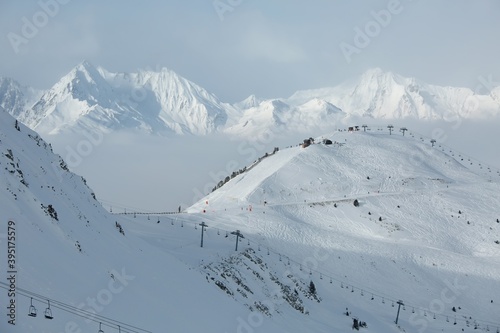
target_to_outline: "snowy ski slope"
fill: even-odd
[[[64,163],[36,133],[21,125],[16,129],[14,119],[0,109],[0,187],[2,283],[6,283],[6,243],[7,221],[14,221],[17,235],[16,244],[16,327],[7,323],[7,292],[3,288],[1,332],[98,332],[100,322],[104,332],[247,332],[350,332],[353,316],[367,322],[366,332],[430,332],[496,330],[498,325],[500,277],[498,208],[500,204],[498,172],[485,176],[469,168],[466,162],[410,136],[364,133],[335,132],[325,136],[338,143],[330,146],[316,144],[306,148],[295,146],[277,151],[179,215],[109,215],[92,196],[92,192],[81,178],[64,169]],[[399,317],[399,329],[394,323],[399,298],[406,304]],[[45,319],[42,314],[50,299],[54,320]],[[31,296],[38,311],[38,317],[28,317]],[[240,230],[244,237],[235,252],[236,239],[232,232]],[[203,234],[205,243],[200,247],[202,221],[208,225]],[[312,280],[318,293],[314,296],[307,290]],[[49,203],[56,210],[57,220],[47,208]],[[123,227],[124,235],[119,232],[116,222]],[[359,208],[352,204],[358,198]]]

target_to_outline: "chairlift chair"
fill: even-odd
[[[30,304],[29,311],[28,315],[32,317],[36,317],[37,315],[37,311],[35,307],[34,308],[32,301],[33,303],[33,298],[31,298],[31,302]]]
[[[51,312],[50,306],[50,302],[51,301],[47,300],[48,304],[48,306],[45,310],[45,313],[44,314],[46,319],[53,319],[52,310]]]
[[[101,324],[102,324],[100,321],[99,325],[99,329],[98,333],[104,333],[104,332],[101,328]]]

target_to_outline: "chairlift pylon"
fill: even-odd
[[[37,311],[35,307],[33,305],[33,298],[31,298],[30,307],[29,306],[29,311],[28,315],[32,317],[36,317],[37,315]]]
[[[46,309],[44,314],[46,319],[53,319],[52,310],[51,312],[50,306],[50,302],[51,301],[47,300],[48,304],[48,307]]]

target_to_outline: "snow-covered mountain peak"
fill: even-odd
[[[206,134],[216,131],[224,126],[227,121],[226,107],[213,94],[166,68],[157,71],[141,70],[135,73],[112,73],[102,68],[97,68],[84,60],[62,78],[47,92],[40,99],[32,108],[19,117],[21,121],[43,133],[54,134],[63,131],[81,132],[82,130],[106,132],[121,129],[141,130],[151,133]]]
[[[301,109],[308,110],[312,110],[325,112],[328,114],[338,113],[342,113],[342,110],[331,103],[319,98],[314,98],[299,106]]]
[[[500,114],[500,95],[497,88],[482,96],[467,88],[445,87],[430,85],[413,78],[409,78],[378,68],[369,69],[357,78],[332,87],[318,89],[298,91],[286,99],[273,98],[265,100],[252,95],[240,102],[232,104],[222,102],[214,94],[167,68],[141,69],[131,73],[112,73],[101,67],[97,68],[87,61],[82,61],[34,103],[27,105],[21,89],[11,86],[6,80],[0,87],[0,105],[4,105],[8,111],[30,127],[42,133],[56,133],[67,130],[77,132],[84,130],[93,130],[105,132],[124,129],[138,130],[146,133],[185,134],[205,135],[215,132],[224,132],[251,138],[263,130],[287,124],[291,129],[295,127],[294,121],[302,122],[301,129],[314,128],[339,121],[340,109],[344,118],[363,117],[382,119],[394,119],[409,118],[431,120],[441,120],[471,118],[485,118]]]
[[[255,96],[257,95],[252,94],[245,99],[239,102],[234,104],[234,106],[240,109],[247,109],[258,106],[258,105],[263,101]]]
[[[380,68],[374,68],[367,71],[361,75],[358,82],[358,86],[368,85],[369,86],[375,85],[381,87],[389,87],[399,85],[403,86],[408,84],[411,79],[408,79],[401,76],[393,73],[389,71],[384,71]]]
[[[381,119],[393,119],[410,118],[430,120],[437,119],[466,118],[480,118],[500,114],[500,103],[494,98],[493,94],[487,95],[477,95],[469,88],[445,87],[430,85],[413,78],[408,78],[377,68],[373,68],[365,72],[356,79],[338,85],[334,87],[310,90],[298,91],[287,99],[288,104],[300,105],[314,98],[324,99],[343,110],[348,115]]]
[[[86,101],[92,104],[104,102],[107,105],[100,105],[104,107],[109,107],[112,103],[111,98],[112,89],[102,76],[95,66],[86,61],[84,61],[76,66],[56,84],[55,84],[51,90],[56,94],[70,94],[74,97],[82,101]]]
[[[0,77],[0,106],[9,111],[9,113],[15,117],[19,117],[41,97],[43,91],[22,85],[13,79],[6,77]]]
[[[269,111],[272,112],[282,112],[288,110],[290,106],[286,103],[283,101],[279,99],[273,99],[269,100],[266,100],[261,103],[264,109]]]
[[[114,96],[112,87],[107,83],[97,69],[86,60],[76,66],[67,74],[63,77],[49,90],[42,95],[35,105],[18,118],[28,126],[44,133],[56,133],[66,129],[77,131],[92,129],[99,127],[87,122],[84,126],[81,121],[85,122],[84,118],[90,113],[102,113],[103,110],[115,108],[117,104]]]
[[[96,67],[92,64],[85,60],[79,64],[70,72],[69,76],[74,75],[72,76],[77,76],[81,77],[82,74],[88,82],[97,84],[101,82],[102,78]]]

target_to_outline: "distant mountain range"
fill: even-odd
[[[12,115],[32,129],[42,134],[56,134],[64,132],[133,130],[146,133],[168,135],[182,134],[203,135],[218,132],[251,137],[266,130],[283,127],[289,130],[307,130],[329,126],[349,117],[367,117],[377,119],[402,119],[407,118],[431,120],[468,119],[481,119],[500,115],[500,86],[492,90],[487,94],[481,95],[468,88],[435,86],[379,69],[371,69],[355,80],[328,88],[298,91],[288,98],[261,99],[253,95],[238,103],[225,103],[203,88],[165,68],[158,71],[141,70],[136,73],[113,73],[84,61],[75,67],[48,90],[42,91],[20,85],[13,78],[0,78],[0,105]]]

